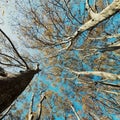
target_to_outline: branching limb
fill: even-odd
[[[29,67],[25,61],[19,53],[10,39],[1,28],[0,31],[7,39],[10,43],[13,49],[17,55],[23,62],[25,65],[28,70],[29,68]]]
[[[71,40],[72,43],[70,47],[69,46],[69,50],[73,48],[73,46],[76,42],[76,39],[85,31],[96,26],[98,24],[107,19],[118,12],[119,12],[120,8],[120,1],[118,0],[114,0],[113,2],[102,11],[99,13],[97,13],[97,17],[94,17],[94,19],[91,19],[83,25],[79,27],[77,31],[74,32],[72,36],[68,37],[67,40]]]
[[[11,67],[12,66],[22,68],[23,68],[25,67],[20,65],[9,63],[0,62],[0,64]]]
[[[98,15],[98,14],[93,11],[89,4],[89,0],[86,0],[86,8],[87,8],[89,15],[90,13],[91,19],[95,20],[94,19],[99,16]]]
[[[77,75],[94,75],[99,76],[105,79],[116,80],[116,79],[120,79],[120,75],[110,73],[106,72],[98,71],[83,71],[79,72],[71,69],[69,68],[65,68],[68,70],[73,73]]]
[[[15,58],[9,55],[2,53],[0,53],[0,55],[4,56],[11,59],[15,61],[22,66],[24,66],[22,63]]]

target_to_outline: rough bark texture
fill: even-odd
[[[27,86],[30,82],[34,76],[35,74],[39,72],[39,70],[29,70],[27,71],[26,71],[22,73],[15,75],[8,75],[8,77],[0,77],[0,113],[2,113],[6,108],[10,106],[12,102],[16,99]]]

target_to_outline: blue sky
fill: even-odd
[[[12,33],[13,33],[10,26],[10,11],[14,11],[15,10],[14,7],[15,9],[14,4],[14,0],[9,0],[9,2],[6,1],[8,0],[2,0],[4,1],[0,1],[0,20],[4,22],[1,24],[0,23],[0,28],[1,28],[12,38],[16,37],[14,36],[13,35]]]
[[[12,21],[11,20],[11,16],[15,14],[15,3],[14,2],[16,1],[12,0],[4,0],[0,1],[0,21],[3,23],[0,24],[0,28],[5,32],[14,43],[16,47],[22,51],[20,45],[21,47],[22,41],[19,40],[17,35],[16,32],[15,30],[14,32],[13,26],[11,26]]]

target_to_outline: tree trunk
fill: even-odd
[[[15,75],[9,75],[9,73],[7,77],[0,77],[0,113],[2,113],[6,108],[10,106],[15,99],[21,94],[30,82],[34,76],[35,74],[39,72],[38,68],[37,70],[28,70],[22,73]]]

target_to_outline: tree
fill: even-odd
[[[56,118],[73,120],[74,119],[82,120],[93,119],[98,120],[109,119],[107,120],[114,119],[113,115],[117,117],[120,113],[120,102],[119,104],[120,96],[119,90],[120,86],[119,78],[120,80],[119,69],[119,39],[120,35],[119,26],[119,18],[120,4],[119,0],[115,0],[111,2],[108,0],[103,1],[99,0],[94,1],[82,0],[75,1],[69,0],[52,0],[38,1],[34,2],[33,0],[21,1],[16,0],[17,9],[19,12],[16,17],[21,16],[20,20],[15,22],[19,30],[18,33],[21,39],[25,39],[25,47],[34,49],[39,51],[42,55],[38,57],[42,63],[42,67],[44,67],[44,76],[42,80],[38,75],[39,82],[37,82],[41,88],[47,86],[47,88],[45,91],[45,98],[41,106],[42,111],[41,115],[41,119],[58,119]],[[39,87],[37,91],[39,93]],[[33,96],[37,99],[38,97]],[[32,105],[34,102],[32,100]],[[34,61],[34,58],[31,60]]]
[[[6,38],[4,40],[4,38],[0,40],[6,44],[6,41],[8,41],[12,47],[12,49],[14,52],[14,57],[13,57],[9,55],[8,56],[9,51],[6,55],[5,50],[6,49],[1,50],[0,55],[2,56],[1,59],[1,60],[0,64],[3,65],[19,67],[25,66],[26,68],[26,70],[21,73],[17,74],[12,74],[5,72],[5,71],[1,66],[0,70],[1,68],[0,73],[1,71],[0,78],[0,113],[1,113],[10,106],[15,99],[19,96],[28,85],[30,81],[31,81],[34,76],[34,75],[40,71],[40,70],[38,65],[37,69],[30,69],[27,63],[26,62],[19,53],[10,39],[3,31],[4,30],[0,29],[1,34]],[[20,62],[17,58],[21,59],[22,62]],[[7,42],[8,47],[7,49],[9,48],[9,44]],[[5,115],[1,115],[2,117]],[[7,64],[6,62],[7,60]],[[23,61],[23,65],[22,63]]]

